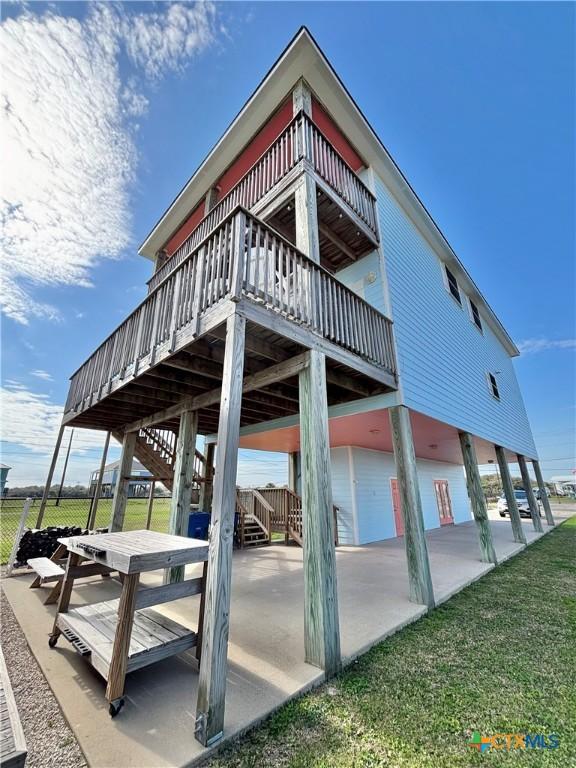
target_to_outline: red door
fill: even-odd
[[[401,502],[397,478],[392,478],[390,481],[394,516],[396,532],[397,536],[400,536],[404,535],[404,523],[401,506]]]
[[[449,492],[448,481],[444,480],[435,480],[434,484],[441,526],[454,523]]]

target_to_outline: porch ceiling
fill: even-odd
[[[387,408],[368,412],[332,418],[329,421],[330,447],[353,446],[388,452],[393,451]],[[457,429],[451,426],[411,410],[412,426],[416,455],[421,458],[462,465],[462,456]],[[291,452],[300,450],[299,425],[296,425],[242,435],[240,444],[242,448],[282,452]],[[474,441],[479,464],[496,462],[494,444],[475,436]],[[514,453],[507,451],[508,460],[513,462],[517,459]]]
[[[319,229],[320,261],[323,267],[333,273],[353,263],[374,250],[376,246],[372,240],[362,231],[357,227],[346,211],[345,207],[340,205],[322,190],[317,187],[317,209]],[[283,235],[292,242],[296,242],[294,201],[293,196],[282,204],[282,205],[267,221]]]

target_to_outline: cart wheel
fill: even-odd
[[[48,643],[50,648],[54,648],[56,645],[58,638],[57,636],[53,635],[52,634],[49,638]]]
[[[124,698],[119,698],[121,699],[117,699],[110,703],[109,708],[109,713],[112,718],[116,717],[119,713],[123,706],[125,702]]]

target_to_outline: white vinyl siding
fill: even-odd
[[[380,229],[387,274],[403,401],[408,407],[529,457],[536,456],[532,435],[511,358],[484,318],[482,335],[447,291],[439,267],[439,257],[383,183],[377,178],[376,183]],[[486,384],[486,371],[499,372],[497,376],[500,400],[495,400]]]
[[[340,544],[364,544],[396,536],[390,480],[397,476],[393,454],[374,450],[352,447],[331,449],[333,494],[334,502],[340,507],[339,526]],[[434,485],[434,481],[439,479],[448,480],[454,523],[470,521],[471,515],[462,466],[439,462],[417,459],[417,467],[425,527],[431,529],[441,526]],[[347,457],[349,451],[351,456],[351,462]]]

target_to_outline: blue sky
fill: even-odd
[[[301,24],[306,24],[523,353],[516,366],[546,477],[576,469],[574,450],[575,330],[574,5],[566,3],[233,3],[214,5],[133,3],[122,6],[35,3],[29,6],[4,5],[1,34],[14,63],[3,85],[9,116],[2,129],[9,157],[4,212],[13,222],[4,231],[4,301],[8,312],[2,319],[3,462],[13,466],[9,485],[43,480],[70,375],[143,296],[152,265],[136,254],[138,245],[209,150]],[[240,479],[286,481],[285,456],[242,454]],[[100,437],[78,435],[69,481],[86,482],[87,470],[98,463]]]

